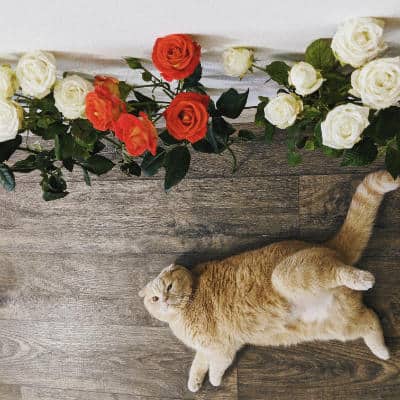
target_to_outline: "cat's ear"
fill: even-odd
[[[176,264],[173,263],[171,264],[167,267],[165,269],[166,272],[171,272],[179,268],[178,267]]]

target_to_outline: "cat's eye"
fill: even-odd
[[[168,293],[172,288],[172,283],[170,283],[167,288]]]
[[[159,299],[157,296],[153,296],[152,299],[153,302],[157,302]]]

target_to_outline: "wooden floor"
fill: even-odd
[[[235,177],[231,176],[229,158],[194,156],[190,177],[168,195],[162,191],[161,176],[151,179],[129,179],[117,172],[93,181],[92,189],[85,186],[79,172],[70,177],[71,194],[61,201],[46,203],[41,200],[37,174],[20,176],[15,194],[0,192],[0,246],[1,260],[0,289],[0,400],[83,400],[230,399],[305,400],[400,399],[400,192],[390,194],[383,204],[370,245],[360,265],[376,274],[378,284],[365,298],[377,310],[382,320],[392,357],[387,363],[374,358],[361,341],[345,344],[337,342],[306,344],[288,348],[244,348],[227,374],[221,388],[212,388],[208,382],[200,394],[194,395],[187,391],[186,382],[192,355],[170,332],[166,326],[151,318],[145,311],[138,295],[139,289],[163,267],[176,259],[190,267],[199,261],[232,254],[285,238],[300,238],[320,241],[332,235],[342,222],[355,186],[368,169],[342,169],[338,162],[317,154],[306,155],[303,166],[291,168],[286,165],[284,143],[270,145],[247,143],[237,149],[241,168]],[[368,170],[378,169],[378,163]]]

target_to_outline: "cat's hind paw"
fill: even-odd
[[[390,354],[388,349],[385,345],[381,345],[379,346],[370,346],[370,349],[374,355],[380,359],[384,360],[388,360],[390,358]]]
[[[344,285],[351,289],[359,291],[363,291],[371,289],[375,283],[375,278],[371,272],[355,269],[348,269],[342,276],[342,278]]]
[[[220,386],[222,381],[222,377],[220,376],[216,376],[210,373],[209,380],[211,384],[212,385],[216,387]]]
[[[194,379],[189,379],[188,384],[188,389],[192,392],[198,392],[202,385],[202,382],[200,382]]]

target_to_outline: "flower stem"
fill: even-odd
[[[41,151],[37,151],[30,148],[29,147],[19,146],[18,149],[19,150],[25,151],[31,153],[35,154],[39,154],[40,152]]]
[[[232,157],[233,166],[232,167],[232,174],[236,173],[237,171],[237,159],[235,154],[230,147],[231,146],[227,146],[227,150],[228,150]]]
[[[260,67],[255,64],[252,64],[252,68],[253,67],[264,72],[266,72],[265,68]]]

